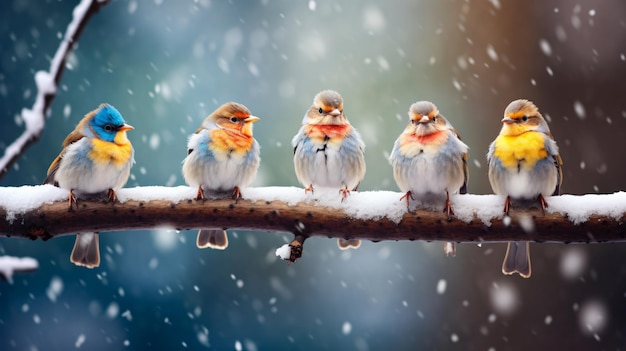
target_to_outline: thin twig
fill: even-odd
[[[37,94],[32,109],[22,109],[21,116],[25,124],[25,130],[14,142],[7,146],[3,156],[0,160],[0,179],[8,172],[11,167],[27,149],[39,139],[45,125],[46,116],[52,102],[56,95],[58,84],[64,71],[67,58],[74,47],[91,17],[111,0],[82,0],[73,10],[73,19],[68,26],[64,37],[52,60],[48,71],[38,71],[35,75],[35,80],[37,87]]]

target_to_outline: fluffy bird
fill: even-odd
[[[502,121],[503,125],[499,134],[491,144],[487,156],[489,167],[489,178],[493,191],[499,195],[506,196],[504,207],[504,213],[508,215],[512,199],[531,200],[537,200],[543,212],[548,205],[545,197],[559,194],[562,181],[562,162],[557,145],[551,133],[546,121],[537,108],[531,101],[520,99],[512,102],[506,107]],[[531,276],[531,266],[528,242],[509,242],[502,268],[502,272],[508,275],[517,273],[526,278]]]
[[[343,201],[351,190],[356,190],[359,184],[365,176],[366,168],[364,153],[365,145],[359,133],[352,127],[343,111],[343,99],[337,91],[325,90],[318,93],[314,98],[313,103],[304,116],[301,127],[293,139],[295,172],[299,181],[305,188],[305,192],[313,191],[314,187],[331,188],[339,189]],[[349,240],[339,239],[338,245],[342,250],[351,247],[356,248],[360,246],[360,240]]]
[[[133,129],[124,119],[117,109],[107,104],[101,104],[98,108],[86,114],[76,127],[64,140],[62,150],[49,167],[44,184],[51,184],[69,190],[69,205],[70,211],[76,203],[76,194],[95,194],[107,192],[108,199],[113,202],[117,201],[116,191],[126,183],[129,176],[131,167],[134,162],[134,150],[127,136],[126,132]],[[70,259],[76,265],[92,268],[99,266],[100,261],[98,233],[77,233]]]
[[[252,115],[247,106],[234,102],[229,102],[220,106],[204,120],[199,128],[189,137],[187,155],[183,162],[182,171],[185,180],[188,185],[198,188],[195,200],[205,200],[204,191],[221,192],[230,192],[234,200],[238,200],[241,196],[241,189],[249,185],[256,176],[260,162],[260,147],[258,143],[253,137],[253,123],[261,119]],[[197,247],[202,248],[224,249],[229,245],[226,231],[222,229],[201,229],[197,236]]]
[[[409,109],[409,122],[403,132],[396,140],[389,159],[393,169],[394,178],[398,186],[404,194],[400,200],[406,200],[408,209],[410,199],[416,197],[423,198],[430,194],[441,194],[446,196],[444,211],[449,217],[454,214],[450,201],[450,193],[466,194],[467,190],[468,175],[467,158],[468,146],[462,142],[460,136],[432,102],[426,101],[420,101],[411,105]],[[455,255],[456,249],[454,243],[446,243],[444,247],[446,254]]]

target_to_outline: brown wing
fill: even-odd
[[[65,139],[63,143],[63,148],[59,155],[57,156],[48,168],[47,175],[43,183],[44,184],[52,184],[58,187],[58,184],[55,179],[55,175],[59,167],[61,159],[62,159],[65,152],[66,147],[75,142],[83,138],[84,136],[81,131],[88,122],[89,118],[93,116],[97,112],[94,110],[89,113],[81,120],[77,126]]]
[[[466,194],[467,192],[467,185],[469,178],[469,173],[467,160],[468,158],[468,154],[464,152],[462,156],[463,166],[464,180],[463,184],[459,190],[459,194]],[[451,128],[451,131],[455,134],[458,139],[462,141],[462,139],[459,133],[453,128]]]

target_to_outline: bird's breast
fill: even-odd
[[[446,142],[448,135],[447,130],[441,130],[433,133],[422,135],[414,133],[404,134],[400,137],[400,150],[403,155],[407,157],[411,157],[423,153],[436,153],[442,145]]]
[[[115,142],[109,142],[95,138],[92,141],[92,147],[89,153],[89,157],[95,165],[101,165],[112,164],[119,168],[123,166],[129,162],[133,155],[133,149],[131,143],[125,138],[125,142],[118,144]]]
[[[304,126],[304,134],[316,142],[322,142],[336,140],[341,140],[350,134],[351,130],[351,125],[347,124],[339,125],[315,125],[309,124]]]
[[[224,129],[217,129],[209,132],[211,140],[209,147],[211,150],[217,153],[233,153],[243,155],[247,153],[252,147],[254,140],[252,136],[248,136],[238,132]]]
[[[539,160],[545,159],[548,155],[545,145],[544,134],[537,132],[528,132],[513,136],[502,135],[498,136],[495,142],[495,146],[494,157],[498,158],[504,167],[509,168],[516,168],[521,165],[527,169],[533,168]]]

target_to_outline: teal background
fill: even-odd
[[[624,190],[626,135],[626,4],[620,1],[390,1],[317,1],[313,11],[308,1],[171,1],[113,1],[91,20],[70,58],[42,136],[0,182],[0,186],[40,185],[64,138],[84,115],[102,102],[113,104],[136,129],[128,134],[136,150],[136,161],[127,187],[184,184],[179,167],[186,152],[186,138],[214,108],[227,101],[240,101],[262,120],[255,124],[254,134],[262,147],[262,164],[254,186],[298,186],[293,169],[291,140],[316,92],[334,88],[344,96],[346,114],[365,139],[368,172],[359,190],[397,190],[387,158],[394,141],[406,124],[408,106],[418,100],[432,100],[470,145],[470,193],[489,194],[485,154],[499,130],[502,113],[509,101],[524,97],[534,101],[549,121],[564,161],[564,194],[607,193]],[[288,233],[231,232],[227,251],[197,250],[194,231],[175,232],[159,229],[148,231],[102,233],[101,238],[102,266],[91,271],[71,265],[68,258],[74,237],[62,237],[47,242],[0,238],[0,255],[37,257],[41,268],[34,273],[15,275],[13,285],[0,281],[0,350],[69,350],[84,336],[81,350],[155,349],[332,350],[499,350],[558,349],[620,350],[626,345],[626,265],[622,262],[624,244],[572,245],[532,244],[533,276],[529,281],[499,273],[505,245],[459,245],[457,258],[444,257],[440,243],[406,242],[365,243],[358,251],[339,252],[333,239],[313,238],[307,241],[303,258],[290,266],[274,258],[274,250],[292,238]],[[36,92],[34,72],[48,68],[77,1],[9,0],[0,2],[0,153],[24,130],[19,111],[32,106]],[[582,272],[571,279],[562,274],[560,266],[571,250],[587,260]],[[597,302],[604,327],[590,332],[580,321],[582,310]],[[511,312],[497,307],[496,291],[513,291],[515,306]],[[63,291],[54,300],[47,292],[52,282],[63,282]],[[437,291],[440,280],[447,282],[444,294]],[[584,114],[576,113],[577,104],[584,106]]]

